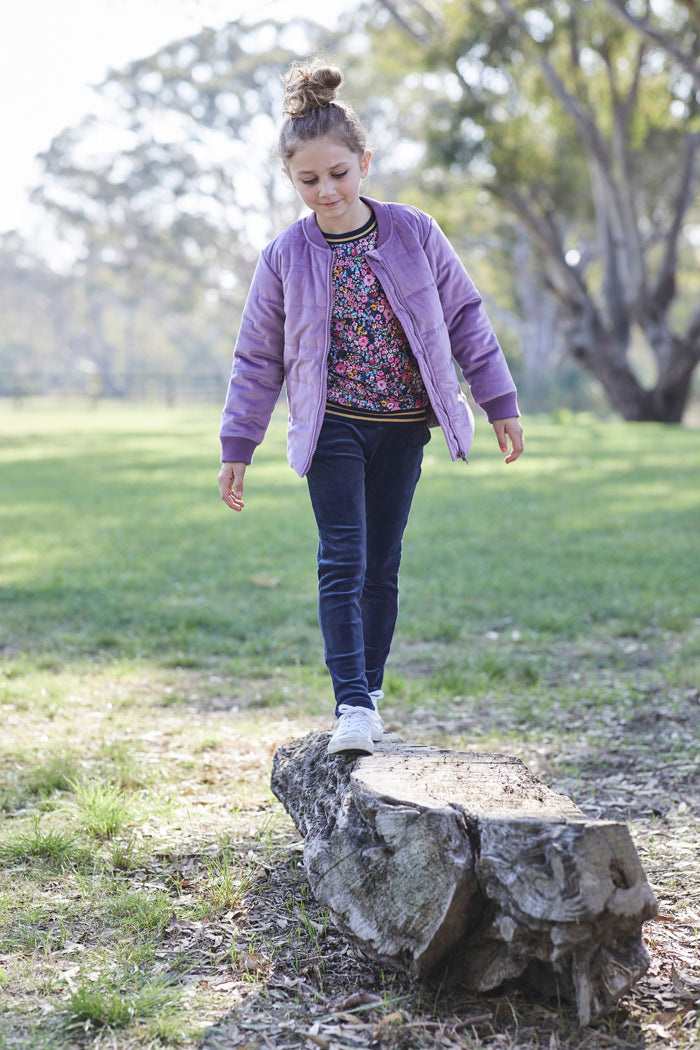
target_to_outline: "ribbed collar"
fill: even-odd
[[[324,233],[324,237],[328,243],[334,246],[352,242],[363,238],[377,229],[377,221],[373,210],[369,217],[363,225],[355,230],[340,234]]]
[[[393,229],[393,223],[390,208],[381,202],[363,196],[359,198],[373,210],[377,221],[377,247],[381,246],[389,237]],[[305,236],[314,245],[328,251],[333,251],[318,225],[315,213],[312,212],[301,220]]]

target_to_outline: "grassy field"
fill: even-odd
[[[569,416],[528,420],[526,456],[506,468],[487,424],[480,425],[469,467],[449,462],[440,433],[434,431],[404,546],[400,621],[381,710],[390,728],[409,740],[515,755],[592,815],[627,821],[659,901],[660,917],[645,928],[653,965],[614,1014],[580,1030],[569,1010],[507,994],[478,1002],[427,986],[417,988],[351,952],[308,893],[296,831],[267,787],[272,755],[283,740],[331,722],[332,707],[316,621],[314,528],[305,487],[284,462],[284,418],[277,418],[246,479],[246,511],[235,516],[217,499],[218,407],[99,406],[95,409],[30,402],[19,410],[0,406],[0,1048],[273,1047],[683,1047],[696,1045],[700,922],[700,693],[700,431]]]

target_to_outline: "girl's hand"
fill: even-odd
[[[516,460],[522,453],[524,449],[524,438],[523,429],[517,417],[493,421],[493,426],[501,452],[506,454],[509,448],[508,441],[510,439],[512,450],[505,460],[506,464]]]
[[[239,462],[223,462],[218,477],[221,499],[232,509],[238,512],[242,511],[245,505],[242,498],[243,494],[243,480],[247,464]]]

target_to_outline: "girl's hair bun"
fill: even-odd
[[[350,151],[362,157],[367,150],[366,133],[359,118],[350,105],[335,99],[342,80],[342,74],[338,68],[311,62],[307,63],[295,63],[283,79],[286,89],[283,109],[285,115],[279,134],[278,151],[285,168],[303,143],[320,138],[331,137],[345,144]]]
[[[286,87],[283,111],[286,116],[295,118],[304,116],[312,110],[332,104],[342,81],[342,74],[338,68],[327,66],[316,66],[302,64],[293,66],[284,80]]]

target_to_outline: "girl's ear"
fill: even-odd
[[[371,151],[366,151],[361,159],[360,166],[361,178],[364,178],[368,176],[371,156]]]
[[[283,166],[281,170],[284,178],[287,183],[291,188],[295,188],[289,172],[287,168]]]

